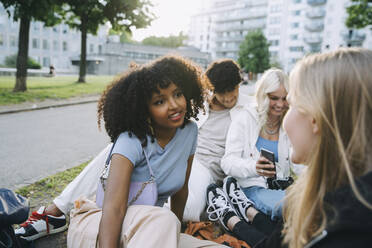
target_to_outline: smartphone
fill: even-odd
[[[273,169],[269,169],[275,171],[275,157],[274,153],[270,151],[263,148],[260,149],[261,156],[265,157],[266,158],[273,163],[274,167]]]

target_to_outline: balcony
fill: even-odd
[[[322,41],[322,37],[319,35],[315,35],[317,36],[310,36],[304,37],[304,41],[309,44],[311,45],[314,44],[314,45],[316,44],[320,44]]]
[[[321,5],[326,3],[328,1],[324,0],[307,0],[307,3],[310,5]]]
[[[307,17],[312,19],[313,18],[323,18],[325,16],[326,12],[324,9],[319,9],[317,10],[308,10],[306,13],[306,15]]]
[[[240,23],[234,23],[226,24],[228,23],[216,25],[214,29],[215,32],[223,32],[241,30],[245,31],[243,30],[257,29],[261,29],[265,28],[266,24],[266,21],[253,21],[251,22],[242,24]]]
[[[226,36],[218,35],[217,33],[217,37],[215,39],[216,42],[228,42],[235,41],[242,42],[244,40],[245,36],[243,35],[230,36]]]
[[[324,24],[320,22],[309,22],[305,24],[305,27],[308,31],[313,32],[319,32],[323,30],[324,28]]]
[[[217,23],[221,23],[229,21],[236,21],[250,19],[254,19],[263,18],[267,16],[267,12],[265,11],[255,11],[257,12],[249,11],[243,11],[245,12],[240,12],[240,13],[235,15],[227,14],[217,17],[216,22]]]
[[[341,36],[342,36],[344,41],[346,42],[348,46],[361,46],[363,43],[366,37],[366,34],[360,31],[361,30],[350,29],[341,32]]]

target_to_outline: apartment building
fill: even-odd
[[[239,46],[248,32],[253,29],[262,29],[270,45],[269,50],[273,61],[279,62],[284,70],[290,71],[298,59],[309,53],[334,50],[339,47],[360,46],[372,49],[372,32],[369,27],[359,30],[348,29],[344,24],[347,17],[346,8],[351,4],[350,0],[251,0],[238,0],[234,1],[224,0],[210,0],[209,7],[192,18],[189,37],[189,44],[195,46],[203,51],[211,53],[213,59],[225,57],[237,59]]]

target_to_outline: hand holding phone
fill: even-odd
[[[261,153],[261,157],[263,157],[270,161],[271,162],[264,161],[260,159],[257,163],[256,166],[257,173],[260,175],[268,177],[275,177],[276,175],[275,161],[275,157],[274,153],[270,151],[263,148],[261,148],[260,153]]]

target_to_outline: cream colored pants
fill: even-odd
[[[197,239],[189,235],[184,234],[180,234],[180,222],[172,212],[165,208],[151,206],[135,205],[129,207],[126,214],[122,227],[120,247],[136,248],[140,248],[144,247],[149,248],[177,248],[226,247],[210,241],[205,241]],[[96,247],[96,243],[102,211],[94,202],[84,198],[80,198],[77,202],[76,206],[71,212],[70,224],[67,237],[67,247],[72,248],[92,248]]]

